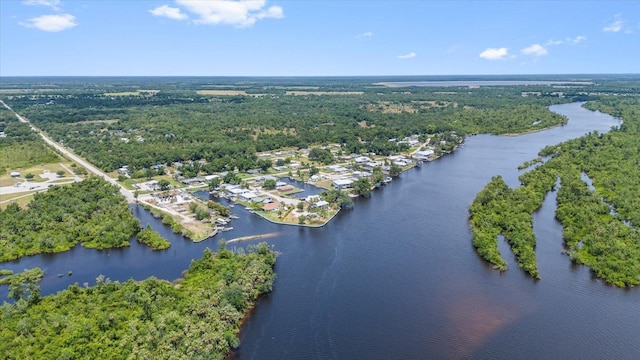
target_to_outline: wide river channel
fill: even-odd
[[[531,280],[515,264],[507,246],[501,243],[500,248],[511,269],[501,275],[478,257],[472,246],[467,210],[474,197],[493,176],[500,173],[511,186],[518,186],[518,165],[535,157],[544,146],[575,138],[594,130],[607,131],[620,122],[607,115],[583,109],[579,103],[552,106],[551,110],[570,118],[568,125],[515,137],[483,135],[468,137],[464,146],[450,155],[407,172],[368,198],[358,199],[353,210],[343,211],[324,228],[305,228],[272,224],[236,205],[232,211],[241,218],[232,222],[233,230],[196,244],[175,235],[141,208],[132,209],[143,225],[149,223],[173,243],[168,251],[154,252],[134,241],[130,248],[106,251],[89,250],[78,246],[66,253],[34,256],[0,265],[17,271],[37,266],[43,268],[47,274],[41,284],[43,294],[55,292],[75,282],[93,284],[98,275],[103,274],[112,280],[143,279],[150,276],[173,280],[207,247],[216,248],[219,239],[274,232],[280,235],[267,239],[280,254],[276,267],[277,277],[273,292],[261,299],[240,333],[241,345],[232,358],[245,359],[522,359],[640,359],[640,289],[620,289],[607,285],[593,276],[588,268],[575,265],[562,252],[562,229],[554,218],[556,193],[548,194],[541,209],[534,214],[540,281]],[[6,299],[6,286],[0,294]]]

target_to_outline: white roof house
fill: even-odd
[[[249,192],[249,190],[248,189],[240,188],[234,188],[230,189],[227,189],[229,193],[230,193],[233,195],[240,195]]]
[[[257,196],[255,193],[248,191],[246,192],[242,193],[238,196],[242,199],[245,200],[250,200],[256,198]]]
[[[355,157],[355,162],[360,164],[361,163],[366,163],[371,162],[371,159],[365,156],[361,156],[356,158]]]
[[[337,179],[333,181],[332,186],[338,189],[343,189],[350,188],[352,184],[354,181],[350,179]]]
[[[418,151],[413,155],[418,159],[428,159],[435,154],[433,150],[425,150],[423,151]]]

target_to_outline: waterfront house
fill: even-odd
[[[226,189],[229,194],[233,196],[237,196],[250,191],[250,190],[242,188],[238,186],[239,187],[227,187],[227,189]]]
[[[250,191],[248,191],[240,194],[239,195],[240,199],[244,201],[249,201],[257,197],[258,196],[254,193]]]
[[[262,206],[262,210],[267,211],[275,211],[279,209],[280,207],[280,203],[278,202],[274,202],[270,203],[267,203]]]
[[[289,191],[294,189],[294,186],[286,184],[287,185],[279,186],[275,189],[279,191],[282,192]]]
[[[430,150],[418,151],[414,154],[414,157],[419,160],[427,160],[431,158],[434,154],[434,151],[429,149]]]
[[[337,179],[333,181],[332,186],[337,189],[346,189],[350,188],[354,181],[350,179]]]

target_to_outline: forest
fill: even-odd
[[[137,233],[140,226],[138,221],[129,210],[127,202],[119,192],[119,188],[98,177],[91,177],[67,186],[52,186],[44,193],[36,193],[25,209],[14,203],[9,204],[4,211],[0,210],[0,261],[6,261],[41,253],[54,253],[68,250],[79,243],[86,247],[100,249],[129,246],[131,237]]]
[[[56,294],[40,297],[38,292],[26,292],[15,295],[15,303],[2,305],[0,313],[0,357],[6,359],[224,359],[231,349],[239,346],[238,332],[247,311],[251,309],[260,295],[271,291],[275,275],[273,270],[277,254],[266,244],[248,245],[246,250],[231,251],[223,246],[214,254],[207,248],[200,259],[193,260],[183,278],[173,283],[153,277],[142,281],[129,280],[123,283],[99,277],[93,287],[81,287],[76,284]]]
[[[589,266],[597,276],[614,285],[622,287],[640,285],[640,235],[637,230],[640,223],[640,147],[637,141],[640,135],[640,102],[638,98],[607,97],[585,104],[588,109],[606,112],[623,120],[623,125],[604,134],[593,132],[582,137],[543,149],[539,155],[546,161],[520,177],[521,186],[511,190],[500,177],[495,177],[476,197],[470,208],[470,218],[474,245],[481,256],[501,270],[506,270],[504,261],[497,248],[497,235],[502,234],[509,243],[521,267],[535,278],[539,278],[535,256],[535,239],[531,214],[541,206],[544,196],[558,184],[556,217],[562,225],[566,252],[572,261]]]
[[[201,169],[205,174],[237,169],[243,171],[260,167],[256,152],[287,148],[301,148],[332,143],[341,144],[345,154],[371,152],[386,156],[406,149],[406,145],[389,140],[415,135],[427,136],[454,132],[461,136],[479,133],[519,133],[537,130],[566,123],[566,119],[548,110],[547,106],[586,97],[581,88],[565,89],[567,96],[561,97],[550,86],[411,88],[392,88],[365,82],[361,79],[300,79],[284,84],[275,79],[259,79],[254,82],[232,82],[223,79],[222,84],[202,83],[173,83],[160,80],[135,86],[127,83],[89,86],[72,85],[24,94],[7,92],[4,100],[49,135],[108,172],[125,165],[134,171],[160,164],[206,160]],[[541,96],[522,96],[523,92],[537,92]],[[142,86],[159,89],[143,91]],[[332,160],[321,156],[323,162]]]

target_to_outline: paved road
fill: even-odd
[[[119,187],[122,194],[126,198],[129,203],[135,203],[135,198],[132,192],[125,188],[114,179],[109,176],[87,161],[78,156],[62,145],[49,138],[44,132],[33,125],[28,120],[21,116],[0,99],[0,103],[6,108],[14,113],[20,122],[29,124],[32,130],[36,131],[42,138],[46,142],[66,157],[76,162],[87,169],[89,171],[97,175],[102,177],[107,181]]]

